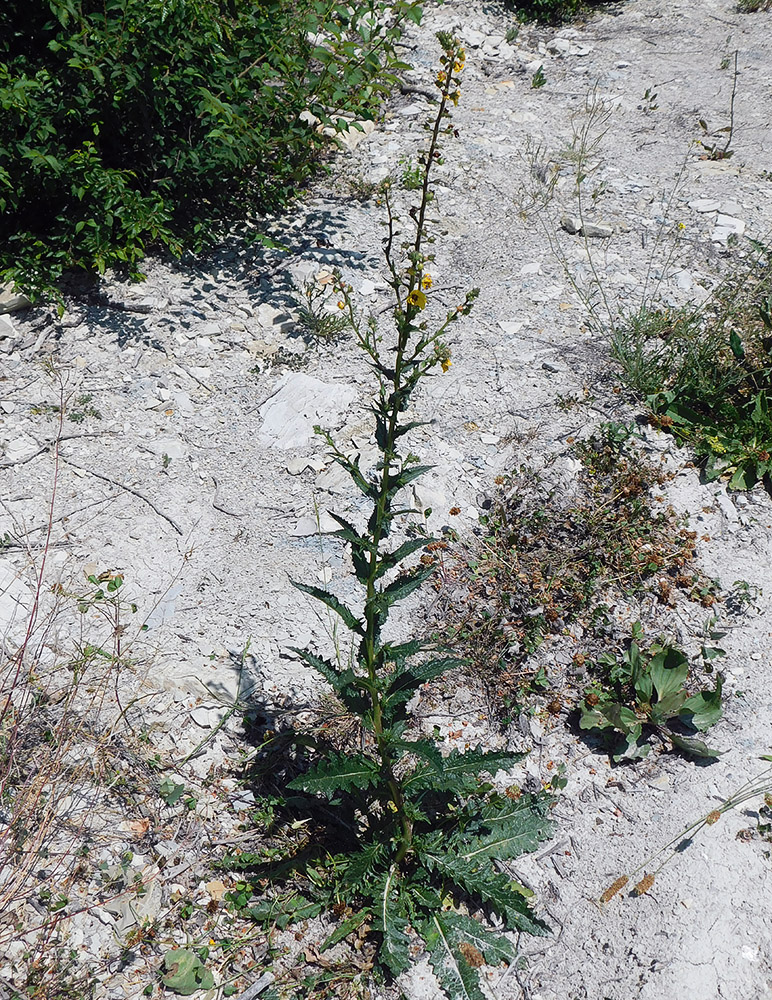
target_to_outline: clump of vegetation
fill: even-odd
[[[573,448],[582,465],[573,492],[544,491],[535,475],[529,480],[524,471],[501,481],[503,497],[485,521],[485,533],[450,573],[456,579],[460,573],[468,584],[467,611],[460,621],[449,621],[468,655],[503,695],[509,696],[529,680],[524,663],[548,635],[560,634],[576,619],[588,627],[605,612],[610,593],[632,593],[648,588],[662,604],[670,604],[679,590],[692,599],[713,604],[715,587],[691,566],[697,537],[669,505],[654,500],[651,490],[665,481],[666,471],[646,460],[634,445],[634,428],[618,424],[605,424],[593,435]]]
[[[455,322],[470,312],[477,289],[433,324],[423,317],[433,311],[431,255],[426,252],[430,170],[439,157],[440,137],[453,132],[448,106],[458,101],[465,54],[455,37],[440,32],[441,68],[436,79],[440,101],[421,160],[424,178],[418,203],[409,209],[415,235],[400,243],[401,230],[388,187],[383,195],[387,213],[385,258],[394,299],[392,318],[394,341],[385,347],[375,319],[361,319],[354,311],[348,285],[338,286],[354,333],[377,382],[373,411],[380,462],[370,478],[325,435],[331,453],[365,498],[370,513],[364,530],[334,514],[341,528],[335,534],[349,547],[361,600],[356,609],[322,588],[298,583],[297,588],[324,603],[353,635],[352,657],[329,659],[307,649],[295,651],[330,684],[343,710],[354,721],[357,738],[334,745],[317,734],[289,734],[299,756],[283,808],[291,807],[296,818],[284,828],[285,843],[269,857],[254,855],[226,859],[226,866],[251,872],[241,900],[249,908],[252,894],[264,896],[262,878],[271,881],[276,895],[253,907],[259,920],[281,914],[286,923],[329,911],[340,921],[321,951],[355,934],[378,971],[392,977],[406,971],[424,947],[442,991],[452,1000],[482,1000],[480,966],[516,960],[514,945],[484,918],[493,912],[501,928],[544,935],[548,928],[531,910],[528,891],[492,865],[532,850],[549,832],[547,795],[501,794],[483,776],[514,765],[520,754],[477,749],[446,751],[438,732],[421,736],[411,724],[409,704],[422,686],[458,664],[458,659],[419,639],[385,640],[382,634],[394,605],[409,596],[434,572],[433,562],[406,565],[407,559],[434,543],[422,533],[393,544],[390,540],[407,510],[403,490],[427,471],[401,443],[415,423],[403,418],[414,390],[424,378],[450,368],[450,351],[443,338]]]
[[[558,24],[574,19],[605,0],[512,0],[512,4],[515,8],[518,19],[522,21],[535,21],[548,24]]]
[[[342,314],[331,312],[328,307],[330,289],[312,280],[305,283],[302,290],[302,296],[298,312],[300,322],[311,338],[321,343],[329,343],[338,339],[348,329],[348,322]]]
[[[609,652],[599,656],[594,666],[604,681],[586,693],[581,709],[580,728],[602,734],[612,746],[613,759],[618,762],[647,756],[651,748],[650,737],[655,734],[668,746],[696,758],[714,758],[719,755],[691,733],[709,729],[721,716],[722,678],[718,675],[714,690],[704,689],[689,695],[690,662],[681,650],[661,639],[642,649],[638,642],[642,637],[642,630],[638,622],[634,628],[634,639],[621,657]],[[705,661],[724,654],[720,648],[704,646],[702,651]]]
[[[755,243],[758,255],[745,273],[723,283],[705,307],[672,310],[644,307],[619,324],[612,338],[612,349],[628,385],[644,400],[652,413],[652,423],[672,433],[679,442],[693,446],[708,480],[726,477],[732,489],[749,489],[772,470],[772,416],[769,412],[772,382],[772,250]]]
[[[255,212],[277,209],[288,201],[313,170],[324,138],[321,129],[347,128],[355,117],[370,117],[381,95],[392,87],[401,64],[394,48],[406,19],[420,19],[419,0],[373,0],[355,5],[276,0],[109,0],[96,6],[85,0],[7,0],[0,11],[0,281],[12,281],[32,296],[52,291],[65,269],[103,272],[108,267],[125,268],[133,279],[140,278],[140,262],[151,244],[176,253],[209,245],[246,207]]]
[[[752,13],[760,11],[768,11],[772,10],[772,0],[739,0],[738,5],[738,11],[744,13]]]

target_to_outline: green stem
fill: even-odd
[[[420,287],[423,269],[421,260],[426,212],[430,199],[430,180],[431,168],[437,157],[438,142],[453,80],[455,54],[446,49],[446,77],[442,83],[440,103],[425,160],[421,202],[415,219],[416,231],[407,284],[408,298],[404,307],[400,294],[402,283],[392,256],[393,217],[387,191],[386,198],[389,220],[389,233],[385,253],[397,299],[395,314],[398,335],[394,368],[387,384],[380,366],[381,390],[380,397],[381,413],[387,421],[387,433],[382,449],[383,461],[371,541],[365,602],[364,662],[371,699],[373,734],[400,832],[396,863],[401,863],[409,852],[412,842],[413,824],[406,812],[404,795],[399,780],[394,776],[388,736],[384,732],[382,698],[378,675],[382,660],[377,645],[379,626],[378,590],[376,583],[382,563],[381,545],[387,533],[393,470],[397,457],[395,448],[405,385],[405,365],[416,358],[405,358],[415,319],[421,308],[409,302],[409,293]]]

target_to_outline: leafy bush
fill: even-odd
[[[302,112],[309,111],[324,123],[345,125],[339,114],[369,116],[401,65],[394,55],[394,44],[406,19],[419,20],[419,0],[370,0],[354,6],[327,0],[8,0],[0,8],[0,276],[34,295],[50,289],[67,268],[98,270],[122,264],[135,278],[148,245],[161,245],[178,254],[183,247],[201,248],[248,207],[262,211],[283,205],[314,168],[322,137]]]
[[[772,471],[772,353],[772,250],[757,244],[758,256],[746,272],[723,284],[704,309],[685,308],[673,311],[644,307],[619,326],[612,339],[612,351],[622,368],[625,381],[644,399],[652,414],[652,422],[694,447],[709,481],[726,475],[732,488],[747,489]]]

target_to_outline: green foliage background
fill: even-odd
[[[0,7],[0,280],[12,280],[33,296],[49,290],[67,268],[98,270],[123,264],[134,277],[149,245],[161,245],[178,254],[184,247],[201,248],[249,208],[259,211],[281,208],[314,169],[323,138],[299,116],[307,109],[329,124],[341,113],[371,117],[381,95],[394,85],[400,67],[393,47],[406,20],[421,18],[418,0],[370,0],[350,6],[329,0],[6,0]]]

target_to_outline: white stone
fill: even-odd
[[[584,235],[590,238],[600,238],[602,239],[611,237],[614,233],[614,226],[608,223],[585,223],[583,229]]]
[[[263,424],[259,434],[259,441],[265,446],[285,449],[302,447],[314,440],[314,425],[329,426],[337,424],[358,394],[353,387],[338,383],[329,384],[307,374],[288,372],[278,380],[274,394],[259,409]]]
[[[0,286],[0,314],[8,313],[29,307],[32,304],[30,299],[24,294],[14,291],[13,283]]]
[[[564,56],[568,54],[571,48],[571,42],[565,38],[556,37],[548,41],[546,44],[547,51],[558,56]]]
[[[716,220],[717,227],[727,228],[732,232],[741,235],[745,232],[746,225],[745,221],[736,217],[719,213]]]
[[[688,206],[699,213],[709,213],[718,211],[720,204],[716,199],[697,199],[688,203]]]
[[[187,448],[179,438],[161,437],[149,443],[148,447],[151,452],[159,457],[166,456],[172,460],[179,460],[185,457],[187,453]]]
[[[6,315],[0,315],[0,338],[9,337],[16,337],[16,329],[10,317]]]
[[[526,320],[520,320],[516,321],[499,321],[498,325],[503,332],[508,336],[515,336],[525,324]]]
[[[329,533],[338,530],[341,526],[326,512],[320,512],[318,517],[307,515],[298,519],[294,528],[290,534],[294,537],[308,537],[316,535],[320,533]]]

